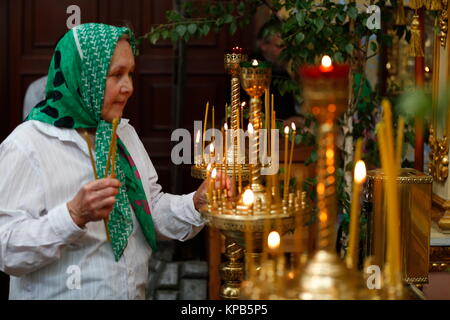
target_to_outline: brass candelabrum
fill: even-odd
[[[303,199],[300,191],[288,193],[281,199],[278,183],[268,183],[279,173],[263,178],[261,171],[262,167],[260,157],[261,148],[260,133],[262,126],[261,96],[269,86],[271,77],[271,65],[264,63],[258,63],[255,59],[252,63],[248,62],[240,62],[241,82],[242,86],[251,97],[250,110],[250,123],[253,130],[248,130],[249,142],[249,155],[248,159],[249,173],[248,185],[243,187],[232,200],[225,196],[223,190],[214,189],[216,185],[212,183],[209,191],[208,204],[204,206],[200,210],[208,225],[219,229],[225,236],[230,247],[237,251],[241,248],[245,249],[246,274],[247,278],[261,270],[261,255],[264,250],[264,239],[269,230],[277,230],[281,235],[295,228],[295,215],[300,212]],[[242,273],[236,259],[232,259],[221,266],[221,272],[225,281],[220,291],[221,298],[234,299],[240,298],[241,294],[237,284],[239,277]],[[245,149],[238,143],[237,155],[245,155]],[[264,179],[271,187],[266,189]]]

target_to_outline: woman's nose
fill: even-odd
[[[126,94],[127,94],[131,95],[133,91],[133,82],[131,78],[127,77],[127,78],[122,84],[121,89],[121,93]]]

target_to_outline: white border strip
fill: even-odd
[[[84,57],[79,41],[78,36],[76,30],[78,29],[78,25],[77,27],[72,28],[73,35],[75,40],[78,51],[81,59],[84,59]]]

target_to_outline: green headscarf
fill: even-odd
[[[95,150],[96,154],[96,166],[99,178],[103,178],[110,146],[112,130],[112,125],[101,118],[106,82],[110,64],[117,42],[123,35],[127,35],[134,53],[135,51],[135,40],[132,32],[129,28],[111,26],[103,24],[90,23],[78,26],[67,32],[57,45],[49,69],[46,90],[46,99],[35,106],[30,113],[26,120],[36,120],[64,128],[96,128]],[[156,241],[154,228],[150,210],[138,171],[129,153],[122,141],[118,139],[118,154],[116,158],[116,175],[121,184],[114,208],[109,217],[109,229],[114,256],[116,261],[120,259],[126,246],[133,227],[130,204],[133,208],[137,219],[150,246],[156,251]]]

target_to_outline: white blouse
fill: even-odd
[[[91,222],[81,229],[70,218],[66,203],[72,199],[82,186],[94,178],[86,142],[76,130],[59,128],[37,121],[27,121],[16,128],[0,146],[0,269],[11,276],[10,289],[10,299],[144,299],[148,276],[148,266],[151,250],[133,213],[133,230],[123,255],[119,261],[115,262],[111,246],[107,240],[103,221]],[[147,198],[150,204],[155,228],[159,237],[177,239],[183,241],[191,238],[199,232],[205,223],[193,206],[193,193],[179,196],[161,192],[161,187],[157,182],[157,173],[134,128],[123,118],[118,128],[118,134],[133,158],[139,171]]]

